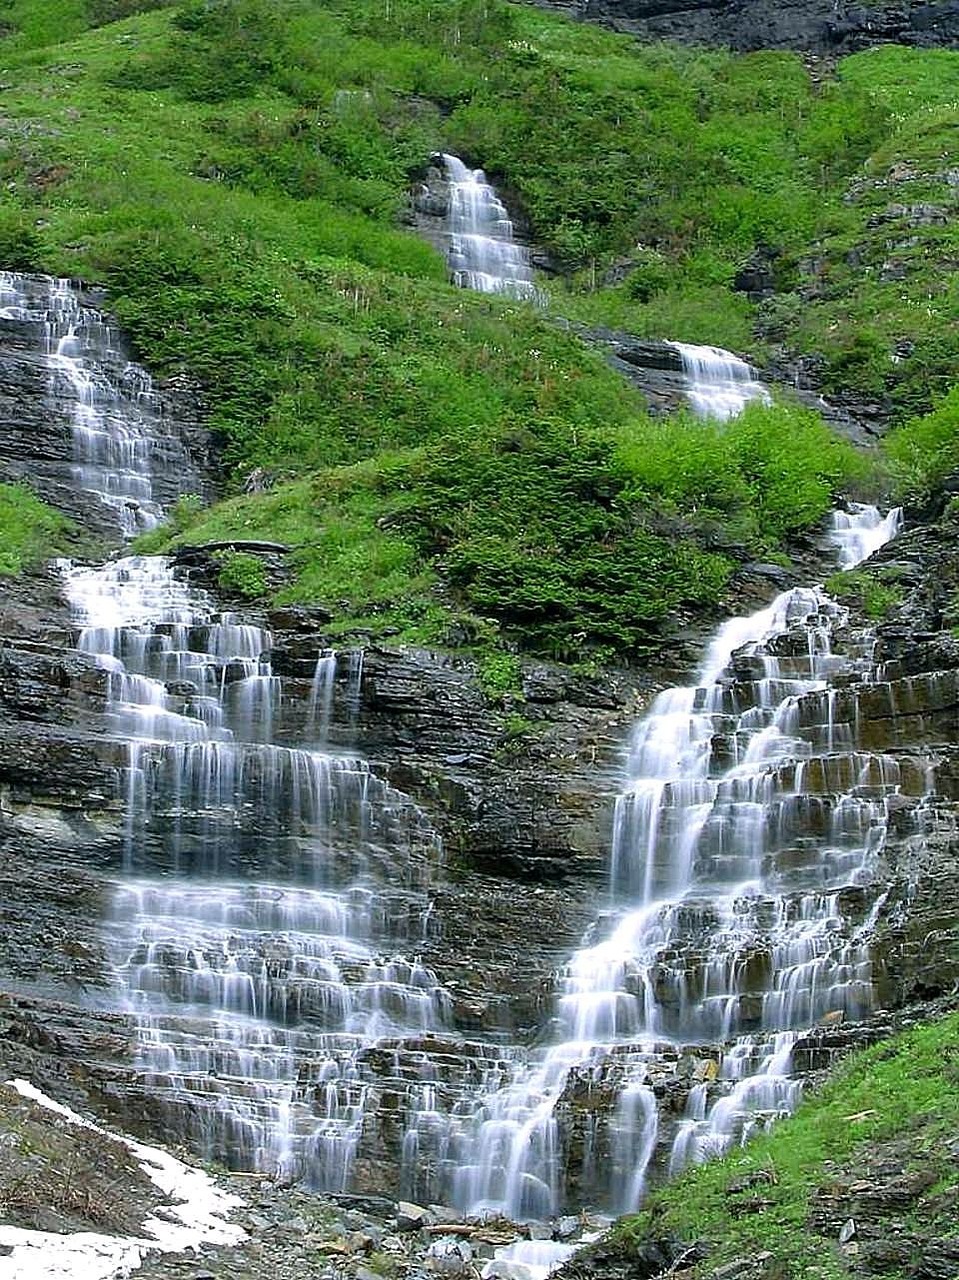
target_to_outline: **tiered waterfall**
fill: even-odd
[[[126,803],[107,929],[119,1004],[134,1030],[133,1095],[154,1129],[235,1167],[261,1169],[338,1190],[391,1163],[406,1194],[521,1218],[546,1217],[585,1201],[616,1211],[637,1205],[648,1178],[724,1149],[795,1104],[792,1055],[802,1030],[824,1019],[858,1018],[874,1004],[870,932],[884,905],[873,867],[883,842],[890,795],[927,788],[922,760],[884,754],[860,733],[856,701],[874,675],[871,635],[850,628],[844,610],[817,587],[787,591],[754,615],[721,626],[692,685],[662,691],[637,727],[615,813],[607,902],[583,942],[556,975],[552,1015],[535,1050],[493,1038],[467,1040],[441,981],[417,957],[432,908],[430,880],[443,874],[437,837],[416,805],[376,777],[360,754],[329,749],[328,730],[353,718],[364,694],[362,656],[317,652],[312,687],[303,679],[295,697],[271,665],[272,636],[260,623],[225,613],[168,558],[126,555],[100,566],[64,565],[62,580],[74,613],[78,647],[98,664],[106,684],[103,751],[121,762]],[[155,523],[171,485],[155,394],[144,371],[123,361],[118,334],[67,282],[5,277],[2,310],[28,322],[51,394],[72,405],[72,481],[126,535]],[[899,515],[856,506],[835,514],[829,535],[837,566],[852,567],[894,535]],[[686,1084],[671,1117],[661,1107],[663,1063]]]
[[[844,611],[818,588],[790,590],[753,616],[732,619],[719,629],[693,685],[663,691],[637,728],[630,755],[627,786],[617,801],[610,871],[612,906],[560,974],[553,1045],[478,1096],[473,1111],[431,1121],[435,1157],[447,1166],[451,1197],[464,1208],[526,1218],[550,1217],[562,1207],[563,1153],[556,1111],[573,1075],[601,1076],[612,1056],[620,1061],[618,1106],[609,1121],[609,1186],[614,1209],[635,1208],[659,1134],[657,1101],[647,1076],[666,1044],[723,1045],[692,1090],[672,1144],[670,1170],[721,1152],[756,1127],[792,1109],[799,1089],[790,1072],[790,1051],[798,1031],[824,1017],[863,1016],[871,1007],[870,927],[883,900],[870,875],[883,838],[887,797],[901,785],[900,765],[882,754],[854,749],[855,726],[844,720],[829,680],[866,672],[872,655],[867,635],[834,652],[831,636],[845,621]],[[860,506],[834,516],[831,534],[839,563],[849,568],[894,534],[899,516]]]
[[[486,293],[497,293],[533,301],[539,300],[540,294],[534,282],[528,249],[515,241],[513,227],[506,209],[493,187],[488,184],[482,170],[471,170],[456,156],[444,154],[443,159],[449,187],[449,210],[447,218],[449,242],[448,258],[454,282],[463,287]]]
[[[108,929],[120,997],[136,1026],[138,1075],[145,1109],[172,1135],[185,1136],[207,1155],[238,1167],[260,1168],[334,1190],[346,1186],[369,1092],[356,1058],[375,1041],[444,1027],[448,1000],[431,972],[397,951],[416,944],[428,904],[425,889],[439,856],[438,841],[412,802],[377,780],[359,757],[328,754],[321,743],[335,656],[318,655],[316,693],[300,746],[278,745],[274,731],[284,705],[284,688],[269,666],[270,633],[218,610],[211,598],[182,579],[166,557],[125,556],[98,567],[64,565],[64,586],[78,629],[77,645],[107,672],[106,730],[126,745],[123,879],[116,886]],[[102,375],[105,362],[119,347],[118,335],[62,280],[48,281],[45,297],[20,295],[15,278],[7,278],[3,302],[37,321],[52,391],[65,384],[72,393],[76,483],[111,511],[124,535],[155,524],[161,510],[153,500],[149,414],[131,413],[116,385]],[[146,372],[131,364],[121,381],[136,388],[137,403],[149,407],[152,390]]]

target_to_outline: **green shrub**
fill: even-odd
[[[827,591],[840,600],[858,605],[867,618],[878,621],[888,616],[903,600],[902,589],[893,581],[884,580],[882,573],[863,570],[852,570],[833,575],[825,584]]]
[[[19,484],[0,484],[0,576],[16,576],[28,567],[63,551],[66,536],[72,528],[71,523],[65,516],[49,507],[24,486]]]
[[[36,268],[42,256],[41,239],[33,222],[24,211],[0,205],[0,265],[4,269],[12,271],[28,271]]]
[[[224,591],[242,596],[248,599],[261,599],[267,594],[268,587],[265,567],[257,556],[248,553],[227,551],[218,553],[216,557],[220,565],[218,584]]]
[[[494,701],[500,701],[507,695],[518,695],[521,690],[521,668],[518,659],[513,655],[499,651],[486,654],[481,660],[478,669],[479,683],[486,697]]]
[[[884,442],[885,453],[891,465],[899,494],[909,501],[920,501],[930,496],[936,486],[949,476],[959,472],[959,387],[957,387],[930,413],[910,420],[889,435]]]

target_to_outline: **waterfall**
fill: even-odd
[[[397,1040],[447,1026],[449,1000],[432,971],[396,949],[418,941],[430,873],[440,854],[437,838],[412,802],[375,778],[361,758],[276,744],[277,726],[286,711],[283,684],[270,668],[270,632],[219,610],[210,596],[183,581],[167,557],[126,555],[98,567],[63,565],[64,588],[78,630],[77,645],[107,672],[105,727],[126,749],[123,877],[114,890],[108,932],[121,1005],[135,1020],[137,1046],[136,1079],[144,1109],[166,1129],[222,1163],[303,1179],[319,1189],[344,1189],[378,1083],[363,1062],[364,1052],[387,1036]],[[102,372],[113,352],[111,327],[81,302],[68,281],[48,281],[39,322],[52,393],[71,403],[76,485],[107,504],[124,535],[154,524],[163,512],[153,500],[149,420],[130,410],[129,387],[150,391],[145,373],[127,366],[122,390]],[[305,734],[323,744],[331,710],[336,655],[320,654]],[[347,698],[355,715],[362,678],[362,655],[350,659]],[[25,312],[9,280],[2,302]]]
[[[832,641],[847,613],[818,587],[784,592],[762,611],[724,623],[709,647],[694,685],[662,691],[637,727],[630,753],[627,785],[617,801],[609,866],[615,907],[563,969],[555,1009],[556,1043],[476,1098],[472,1112],[430,1122],[435,1153],[446,1163],[451,1197],[463,1209],[525,1219],[549,1217],[561,1208],[562,1155],[557,1113],[569,1085],[596,1075],[617,1045],[629,1048],[609,1143],[621,1210],[636,1208],[657,1140],[658,1117],[646,1075],[664,1045],[730,1044],[691,1089],[669,1162],[672,1170],[720,1153],[796,1105],[800,1087],[790,1073],[791,1051],[799,1030],[827,1017],[861,1018],[871,1010],[872,982],[869,936],[883,899],[871,875],[884,835],[887,799],[900,785],[899,765],[891,756],[855,749],[855,733],[828,681],[868,675],[872,653],[868,636],[837,653]],[[860,504],[834,516],[831,535],[840,562],[848,566],[894,535],[900,518]],[[851,885],[863,900],[858,923],[841,899]]]
[[[532,1052],[492,1039],[465,1047],[454,1033],[450,995],[418,956],[433,908],[428,887],[441,853],[430,824],[408,798],[380,781],[359,754],[329,749],[334,707],[339,728],[357,719],[365,679],[362,653],[318,652],[312,683],[291,690],[274,668],[269,628],[221,609],[164,557],[125,554],[98,566],[63,564],[63,583],[77,630],[76,645],[104,671],[106,748],[123,761],[122,855],[105,927],[119,1002],[134,1027],[133,1095],[152,1125],[227,1165],[299,1178],[319,1189],[342,1190],[352,1183],[380,1114],[402,1151],[404,1188],[421,1200],[443,1197],[463,1210],[545,1219],[561,1209],[570,1117],[576,1110],[583,1156],[617,1211],[636,1207],[655,1161],[675,1171],[729,1148],[795,1105],[799,1092],[791,1061],[798,1034],[821,1019],[860,1018],[873,1007],[870,937],[884,902],[872,872],[884,838],[888,801],[905,783],[898,760],[859,742],[854,685],[872,676],[872,637],[850,631],[845,610],[818,587],[795,589],[718,629],[692,685],[663,690],[635,729],[608,859],[612,903],[558,973],[549,1043]],[[116,331],[64,281],[32,282],[30,292],[0,276],[0,311],[33,325],[50,396],[71,406],[73,482],[104,505],[125,535],[162,516],[163,450],[148,377],[121,355]],[[895,535],[900,514],[854,504],[834,515],[829,535],[841,567],[854,566]],[[667,1056],[690,1063],[678,1122],[660,1114],[657,1070]],[[551,1250],[521,1250],[501,1265],[538,1269],[553,1263]],[[612,1101],[603,1114],[583,1106],[594,1094]]]
[[[513,227],[505,207],[481,170],[471,170],[456,156],[444,154],[442,158],[449,186],[449,206],[447,220],[449,242],[448,259],[453,280],[458,286],[485,293],[496,293],[536,302],[541,301],[541,295],[534,282],[528,250],[514,240]]]
[[[150,434],[150,419],[158,413],[151,380],[144,369],[124,359],[118,332],[63,278],[25,277],[5,272],[0,273],[0,319],[10,319],[34,328],[48,376],[50,401],[70,405],[73,452],[72,478],[76,488],[91,495],[107,509],[110,518],[126,537],[155,525],[161,514],[153,493],[151,463],[154,442]]]
[[[711,346],[701,346],[678,342],[669,343],[679,354],[688,385],[687,395],[696,414],[702,417],[726,420],[739,414],[750,400],[758,400],[768,403],[770,398],[767,390],[756,378],[754,370],[742,359],[723,349]]]

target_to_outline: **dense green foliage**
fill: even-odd
[[[886,452],[895,474],[899,490],[908,500],[919,501],[928,498],[936,486],[951,475],[959,474],[959,386],[948,394],[935,410],[926,415],[912,419],[891,434],[886,443]]]
[[[948,1145],[959,1125],[959,1015],[953,1014],[850,1057],[822,1091],[808,1098],[792,1117],[725,1158],[691,1170],[651,1196],[640,1215],[622,1222],[620,1229],[627,1240],[674,1235],[686,1241],[706,1241],[712,1246],[707,1261],[693,1273],[708,1275],[730,1257],[751,1257],[767,1251],[772,1255],[763,1273],[783,1277],[807,1275],[813,1262],[820,1280],[836,1280],[854,1273],[855,1260],[844,1259],[837,1240],[817,1233],[810,1221],[811,1200],[817,1188],[834,1180],[839,1166],[853,1173],[864,1168],[858,1157],[874,1155],[877,1144],[907,1137],[912,1169],[925,1168],[934,1174],[929,1217],[934,1222],[938,1203],[943,1235],[955,1229],[954,1202],[947,1189],[959,1185],[959,1170]],[[757,1198],[757,1187],[762,1191],[759,1211],[748,1202]]]
[[[577,657],[585,641],[608,650],[640,652],[692,608],[716,603],[732,566],[732,538],[756,549],[772,550],[785,537],[822,517],[834,493],[862,478],[866,464],[807,411],[756,404],[728,428],[682,416],[665,425],[638,418],[620,427],[584,429],[577,434],[547,420],[506,432],[451,434],[425,446],[318,473],[312,480],[279,486],[268,495],[238,498],[178,524],[179,543],[265,536],[291,543],[298,575],[285,599],[332,601],[360,626],[400,628],[417,638],[488,642],[494,620],[504,621],[514,636],[559,658]]]
[[[64,539],[70,528],[69,521],[38,498],[27,488],[18,484],[0,484],[0,577],[14,576],[30,565],[53,556],[63,549]]]
[[[296,578],[285,594],[334,607],[339,624],[434,640],[495,642],[498,627],[541,652],[644,652],[690,610],[717,603],[737,557],[772,553],[793,533],[816,522],[835,495],[862,479],[863,468],[808,416],[782,407],[757,411],[727,431],[683,420],[653,426],[632,391],[547,312],[451,289],[441,256],[402,226],[409,185],[435,149],[453,149],[486,166],[525,209],[536,237],[574,274],[553,289],[553,311],[659,335],[753,347],[754,306],[731,287],[737,268],[760,243],[774,248],[782,288],[801,281],[798,264],[810,241],[862,215],[841,196],[867,156],[889,150],[935,108],[947,114],[958,60],[893,51],[872,63],[848,58],[835,79],[814,85],[798,57],[646,46],[497,0],[193,0],[174,8],[141,0],[10,0],[0,256],[5,266],[32,265],[104,281],[141,357],[159,374],[186,373],[201,385],[236,484],[255,469],[271,491],[229,501],[205,515],[181,512],[179,537],[255,534],[290,542]],[[874,365],[855,354],[873,331],[864,322],[851,360],[845,331],[830,311],[812,309],[807,340],[847,382]],[[797,327],[785,294],[762,320],[769,332]],[[620,259],[623,283],[601,287],[604,269]],[[913,74],[911,99],[896,82],[905,60]]]

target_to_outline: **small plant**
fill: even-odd
[[[876,621],[886,618],[904,600],[901,588],[893,581],[883,580],[879,573],[861,570],[854,570],[835,574],[825,584],[827,592],[840,600],[856,606],[870,619]]]
[[[508,695],[520,696],[521,692],[521,668],[519,660],[514,655],[502,652],[493,652],[484,656],[480,661],[478,669],[478,677],[481,689],[486,697],[492,701],[501,701]]]
[[[170,510],[165,521],[155,528],[141,534],[134,540],[134,549],[140,554],[154,554],[164,552],[174,540],[187,533],[200,519],[204,509],[203,499],[195,493],[179,496]]]
[[[225,551],[217,554],[216,558],[221,565],[218,577],[218,585],[222,590],[242,596],[248,599],[259,599],[266,595],[268,588],[265,569],[261,561],[254,555],[247,553]]]

